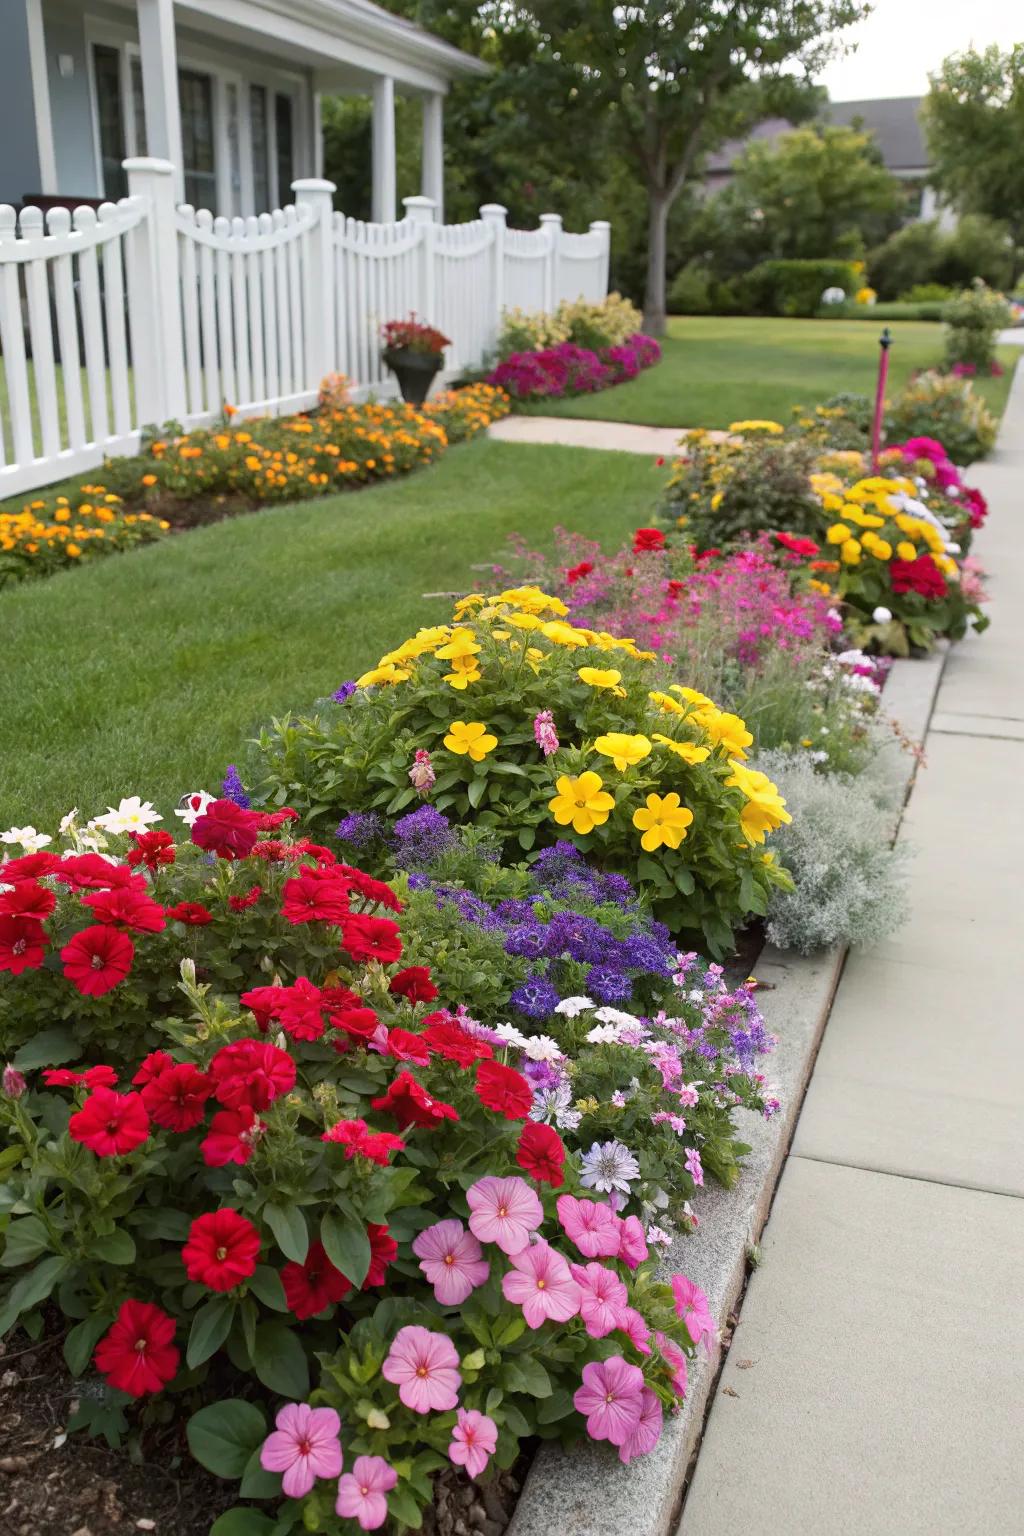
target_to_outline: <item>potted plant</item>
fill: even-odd
[[[381,328],[384,344],[382,355],[384,361],[397,377],[403,398],[414,405],[421,405],[425,400],[434,377],[442,367],[444,349],[451,341],[438,330],[417,320],[413,312],[407,320],[389,321]]]

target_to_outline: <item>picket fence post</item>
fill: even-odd
[[[291,183],[297,208],[311,208],[312,222],[306,247],[307,260],[304,264],[304,307],[306,378],[303,382],[307,390],[317,390],[325,377],[337,369],[336,303],[333,243],[331,237],[335,183],[321,178],[303,178]]]
[[[133,254],[129,267],[129,315],[144,319],[145,331],[133,325],[132,350],[137,418],[139,426],[157,426],[169,420],[182,420],[187,412],[183,328],[175,205],[175,168],[170,162],[146,156],[123,161],[131,198],[144,200],[148,212],[132,235]]]
[[[600,283],[600,293],[602,297],[607,295],[609,288],[611,224],[606,220],[595,220],[590,223],[589,228],[590,232],[599,236],[602,243],[602,261]]]
[[[559,250],[562,231],[562,215],[555,213],[547,213],[540,216],[540,226],[547,234],[548,248],[545,261],[544,282],[544,299],[543,308],[546,313],[553,313],[558,301],[558,282]]]
[[[420,256],[418,286],[418,311],[420,318],[430,325],[437,324],[436,305],[437,284],[436,279],[436,244],[435,201],[430,197],[418,195],[404,198],[403,203],[409,221],[422,227],[420,238]]]
[[[486,331],[489,337],[491,346],[496,346],[500,334],[505,306],[505,239],[507,224],[507,208],[503,205],[495,203],[481,205],[480,216],[490,230],[492,245],[492,312],[486,323]]]

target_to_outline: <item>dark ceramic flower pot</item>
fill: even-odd
[[[443,365],[443,354],[418,352],[410,348],[391,349],[386,347],[382,354],[383,360],[397,377],[403,398],[406,402],[416,405],[424,404],[434,377]]]

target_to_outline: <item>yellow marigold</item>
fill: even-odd
[[[851,528],[844,522],[836,522],[827,529],[826,536],[827,542],[831,544],[842,544],[851,538],[852,532]]]
[[[696,765],[705,761],[710,755],[710,748],[703,746],[698,746],[688,742],[679,741],[662,734],[654,733],[652,739],[673,752],[690,765]]]
[[[438,647],[435,653],[439,659],[454,660],[478,655],[482,650],[473,630],[465,627],[458,627],[452,631],[450,637],[443,645]]]
[[[615,804],[614,797],[603,789],[603,781],[598,773],[588,770],[577,776],[563,775],[556,780],[556,794],[549,802],[549,808],[557,824],[561,826],[571,825],[578,834],[585,835],[606,821]]]
[[[685,706],[665,693],[654,691],[648,694],[649,700],[656,705],[661,713],[673,713],[679,715],[683,715],[687,712]]]
[[[831,587],[826,583],[812,578],[808,580],[809,588],[823,596],[830,597],[833,595]]]
[[[376,666],[356,680],[356,687],[363,688],[378,685],[391,685],[407,680],[411,674],[409,669],[398,667],[391,663]]]
[[[535,585],[507,590],[498,595],[496,601],[509,604],[529,612],[538,613],[550,612],[558,616],[566,616],[569,611],[566,605],[558,598],[545,593]]]
[[[552,620],[541,625],[541,633],[554,643],[569,648],[582,648],[589,643],[586,634],[572,625],[558,620]]]
[[[856,538],[850,538],[843,543],[840,551],[843,562],[850,565],[860,564],[862,548],[861,544]]]
[[[473,762],[481,762],[498,744],[498,737],[489,733],[485,723],[477,721],[466,722],[458,720],[451,722],[448,732],[443,739],[446,747],[455,755],[468,755]]]
[[[892,545],[886,540],[875,537],[871,545],[870,553],[876,558],[880,560],[887,561],[892,558],[893,550]]]
[[[78,544],[72,542],[65,545],[65,551],[68,556],[72,558],[80,557],[82,551]]]
[[[652,749],[651,741],[644,735],[613,732],[597,738],[593,746],[598,753],[611,759],[614,765],[620,772],[643,761],[650,753]]]
[[[782,434],[785,430],[782,425],[774,421],[753,419],[730,423],[729,432],[738,433],[753,431],[761,431],[774,435]]]
[[[662,797],[652,792],[646,796],[646,807],[637,809],[632,818],[634,826],[643,833],[640,844],[645,851],[652,852],[664,845],[674,850],[678,848],[694,818],[691,810],[681,805],[680,796],[673,791]]]
[[[915,545],[907,540],[901,540],[896,547],[896,553],[901,560],[908,561],[913,561],[917,556],[917,549]]]

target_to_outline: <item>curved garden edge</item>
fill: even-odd
[[[758,999],[768,1025],[780,1038],[773,1062],[782,1108],[774,1118],[740,1125],[752,1148],[735,1188],[708,1187],[699,1211],[701,1225],[694,1235],[678,1239],[665,1258],[669,1270],[685,1263],[686,1272],[707,1293],[713,1316],[722,1330],[742,1295],[751,1247],[757,1244],[769,1214],[846,957],[846,948],[838,946],[806,957],[767,946],[757,963]],[[662,1437],[652,1452],[623,1467],[607,1447],[584,1443],[567,1452],[552,1443],[542,1447],[531,1468],[506,1536],[550,1536],[553,1509],[560,1511],[559,1536],[619,1536],[627,1529],[635,1536],[673,1536],[692,1459],[697,1451],[722,1358],[720,1344],[710,1356],[701,1351],[691,1363],[688,1394],[678,1413],[666,1421]],[[894,662],[885,690],[885,707],[912,743],[923,743],[950,648],[944,642],[926,659]],[[907,757],[904,802],[912,786],[919,760]]]

